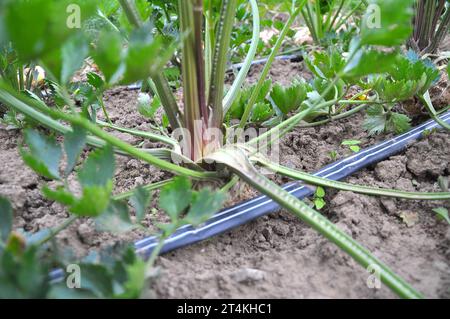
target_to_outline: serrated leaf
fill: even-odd
[[[62,58],[61,81],[62,84],[67,84],[70,80],[75,72],[80,69],[83,65],[85,59],[89,53],[89,49],[88,42],[82,34],[77,34],[72,37],[62,46],[61,51]]]
[[[59,168],[59,164],[62,154],[61,147],[56,142],[54,138],[45,136],[37,131],[28,128],[25,132],[25,140],[29,148],[29,152],[22,150],[21,154],[26,164],[28,165],[39,174],[50,179],[60,179]]]
[[[105,77],[106,81],[111,84],[115,84],[122,75],[124,71],[124,66],[122,62],[122,52],[123,52],[121,36],[116,32],[105,32],[105,31],[100,34],[97,45],[96,49],[93,55],[93,59],[100,69]]]
[[[130,202],[133,207],[134,207],[137,221],[140,222],[145,216],[145,212],[148,205],[150,201],[150,194],[147,190],[140,186],[135,189],[131,198],[130,197]]]
[[[108,184],[112,179],[114,175],[115,165],[114,155],[112,147],[109,144],[104,147],[96,150],[91,153],[81,169],[78,172],[78,178],[83,187],[90,186],[104,186]]]
[[[37,0],[30,1],[26,0],[17,0],[15,1],[3,1],[2,16],[0,20],[0,30],[4,31],[5,42],[11,41],[14,47],[19,53],[20,57],[25,61],[46,57],[46,60],[50,56],[60,55],[60,49],[64,42],[73,34],[79,32],[79,28],[72,26],[72,17],[76,17],[72,9],[76,5],[80,13],[80,25],[95,13],[95,0],[61,0],[57,1]],[[59,56],[56,60],[60,60]]]
[[[437,207],[439,208],[434,208],[433,211],[434,212],[441,218],[447,222],[449,224],[450,224],[450,220],[448,210],[444,207]]]
[[[371,0],[361,24],[361,43],[364,45],[372,45],[391,46],[402,45],[408,38],[412,31],[412,25],[411,21],[414,14],[413,8],[414,0]]]
[[[10,251],[6,250],[0,255],[0,280],[1,284],[0,291],[0,298],[18,298],[22,299],[26,298],[37,299],[45,298],[49,288],[48,268],[46,266],[39,258],[37,247],[31,246],[24,250],[19,254],[15,254]]]
[[[342,53],[335,49],[331,48],[326,51],[317,51],[313,53],[313,57],[312,59],[308,56],[305,55],[304,58],[305,63],[309,70],[315,75],[323,79],[332,79],[341,72],[346,63],[345,59],[343,57]]]
[[[176,47],[174,43],[167,45],[162,36],[152,36],[153,25],[148,23],[140,28],[132,31],[124,59],[125,67],[125,72],[121,83],[128,84],[145,79],[153,75],[157,72],[162,72],[161,68],[164,67],[175,51]]]
[[[394,64],[397,58],[398,54],[394,52],[395,53],[390,53],[382,52],[374,50],[366,50],[360,49],[355,55],[348,63],[344,70],[344,77],[348,79],[356,78],[365,76],[371,74],[378,74],[386,72],[390,69],[392,64]]]
[[[306,99],[308,91],[310,91],[309,87],[306,83],[298,81],[294,81],[292,85],[288,87],[283,87],[277,83],[272,90],[270,95],[273,101],[283,114],[287,115],[290,112],[300,107],[301,103]]]
[[[376,135],[381,133],[385,130],[386,124],[386,117],[383,115],[368,115],[364,121],[363,126],[364,129],[367,130],[369,135]]]
[[[76,201],[76,200],[75,196],[71,193],[66,191],[64,187],[62,186],[57,187],[56,190],[52,190],[47,186],[43,186],[42,191],[43,195],[48,199],[53,200],[59,203],[69,206],[73,205]]]
[[[254,105],[252,112],[251,121],[254,122],[259,123],[264,121],[270,118],[274,113],[273,109],[270,105],[263,102],[259,102]]]
[[[88,72],[87,75],[87,82],[92,86],[97,89],[101,89],[105,84],[103,79],[97,74],[93,72]]]
[[[105,185],[100,186],[96,185],[84,185],[82,192],[82,197],[75,202],[70,208],[70,212],[76,215],[81,216],[85,216],[94,217],[98,216],[104,212],[108,207],[112,190],[112,181],[110,181]]]
[[[196,226],[204,222],[221,208],[226,198],[225,194],[221,192],[215,192],[208,189],[203,189],[194,195],[191,206],[187,214],[184,219],[189,223]]]
[[[123,286],[124,286],[125,292],[118,296],[121,298],[135,298],[133,299],[139,298],[144,288],[145,288],[146,282],[147,263],[143,261],[143,260],[139,258],[135,258],[134,263],[126,265],[127,279]]]
[[[7,240],[12,229],[13,218],[13,214],[12,207],[9,201],[5,198],[1,196],[0,197],[0,239],[5,243]]]
[[[403,133],[411,129],[410,118],[406,115],[394,112],[392,112],[389,120],[391,127],[394,132],[398,134]]]
[[[272,85],[272,80],[270,79],[268,79],[264,81],[259,92],[256,102],[264,102],[266,97],[268,94],[270,90]],[[256,85],[254,85],[251,90],[253,93],[253,91],[256,87]]]
[[[166,185],[161,189],[159,201],[159,205],[169,216],[173,221],[177,220],[179,216],[189,205],[191,203],[192,195],[191,186],[192,188],[191,182],[185,177],[177,176],[179,177],[175,177],[171,183]]]
[[[378,134],[384,131],[390,131],[399,134],[409,130],[411,128],[410,121],[409,117],[403,114],[398,113],[394,112],[385,112],[381,105],[375,105],[368,108],[367,116],[363,124],[364,129],[368,131],[369,135],[373,135]]]
[[[110,273],[106,267],[102,265],[96,264],[81,264],[80,267],[82,275],[81,285],[81,289],[83,289],[91,292],[98,298],[105,298],[113,296],[113,279]]]
[[[117,201],[111,201],[107,209],[100,216],[96,218],[96,228],[100,231],[115,233],[124,233],[131,230],[136,227],[131,221],[127,204]]]
[[[86,140],[87,135],[85,129],[78,126],[73,126],[71,131],[64,135],[64,148],[67,158],[67,162],[65,170],[65,174],[66,176],[72,171],[76,164],[77,160],[85,146]]]

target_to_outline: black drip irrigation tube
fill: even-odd
[[[160,253],[161,254],[202,241],[230,230],[265,215],[275,212],[281,208],[278,204],[265,195],[261,195],[218,212],[202,225],[196,228],[190,225],[186,225],[179,228],[169,237],[165,241]],[[441,127],[434,120],[430,120],[407,132],[378,144],[362,150],[344,159],[335,162],[317,171],[314,175],[332,180],[341,180],[368,166],[379,162],[406,149],[408,145],[422,137],[424,132]],[[136,252],[144,258],[148,258],[159,243],[159,236],[153,236],[134,242]],[[283,189],[299,199],[304,198],[313,194],[315,190],[301,182],[292,182],[284,185]],[[65,276],[62,269],[51,271],[50,278],[52,282],[59,281]],[[442,120],[450,124],[450,111],[439,116]]]
[[[196,228],[188,225],[179,228],[176,232],[166,239],[161,251],[163,253],[201,241],[225,232],[237,227],[257,218],[279,210],[280,206],[275,202],[265,195],[262,195],[225,209],[217,213],[201,226]],[[341,180],[358,171],[368,166],[376,163],[398,153],[406,148],[412,142],[420,138],[425,131],[440,127],[434,120],[430,120],[405,133],[383,142],[360,151],[351,156],[328,165],[316,172],[314,175],[332,180]],[[291,182],[283,186],[283,189],[299,199],[301,199],[313,194],[315,190],[301,182]],[[145,258],[149,257],[152,251],[158,244],[159,240],[158,235],[140,240],[135,243],[135,248],[138,253]],[[439,117],[444,121],[450,124],[450,110]]]

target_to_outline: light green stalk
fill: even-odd
[[[224,85],[227,57],[228,50],[230,42],[231,34],[235,15],[237,0],[223,0],[216,37],[212,67],[209,95],[209,100],[208,105],[211,110],[211,127],[218,128],[222,128],[223,116],[223,105]]]
[[[68,128],[57,122],[49,122],[48,119],[55,118],[68,122],[72,124],[81,126],[96,137],[90,137],[90,142],[100,147],[108,143],[119,150],[126,154],[142,160],[164,170],[170,171],[176,174],[187,176],[198,179],[214,179],[217,175],[213,172],[202,172],[196,171],[176,165],[161,159],[143,150],[138,149],[114,136],[107,133],[95,124],[79,115],[67,114],[58,110],[41,106],[37,101],[26,98],[22,96],[13,96],[14,92],[9,92],[4,87],[0,87],[0,101],[25,113],[32,115],[34,119],[39,121],[44,124],[46,123],[52,128],[62,132],[67,132]],[[39,108],[40,113],[25,103],[27,102],[34,105]],[[168,151],[162,150],[155,150],[164,154]]]
[[[199,43],[196,43],[196,27],[194,19],[194,6],[192,0],[178,0],[180,27],[182,35],[182,73],[183,83],[184,105],[184,123],[190,134],[190,140],[188,140],[190,147],[190,158],[194,161],[199,160],[203,154],[203,131],[206,127],[204,124],[205,118],[202,119],[202,115],[199,96],[204,93],[199,90],[198,80],[200,76],[203,77],[203,75],[198,74],[197,64],[202,62],[198,61],[196,51]]]
[[[263,176],[255,169],[241,149],[235,148],[231,149],[222,149],[218,152],[210,156],[210,159],[223,164],[230,168],[233,172],[262,193],[266,195],[299,218],[304,221],[347,253],[362,266],[366,269],[370,268],[376,270],[380,280],[401,297],[406,298],[422,298],[422,295],[411,287],[400,277],[393,272],[390,268],[375,257],[364,247],[322,215]]]
[[[326,187],[368,195],[382,196],[414,200],[443,200],[450,199],[450,192],[437,192],[433,193],[421,192],[410,192],[392,189],[378,188],[360,185],[354,185],[347,183],[335,181],[320,177],[275,164],[260,157],[255,157],[259,163],[273,171],[283,175],[309,183],[315,185]]]
[[[257,99],[262,86],[266,78],[274,60],[280,49],[283,41],[286,35],[295,19],[298,15],[306,2],[306,0],[302,0],[297,9],[289,16],[289,18],[281,32],[277,40],[275,45],[272,49],[271,53],[262,71],[258,81],[255,88],[252,93],[240,121],[239,127],[242,128],[246,125],[247,122],[254,105]]]
[[[253,18],[252,31],[252,37],[250,45],[249,50],[238,74],[230,89],[227,93],[223,101],[224,114],[226,114],[230,108],[238,94],[245,80],[254,58],[256,54],[259,42],[260,36],[260,21],[258,5],[256,0],[250,0],[251,10]]]

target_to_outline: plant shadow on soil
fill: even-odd
[[[336,247],[285,210],[258,219],[217,237],[164,255],[157,261],[162,270],[151,288],[155,296],[162,298],[390,298],[395,296],[385,287],[370,290],[367,285],[369,273]],[[322,212],[428,297],[450,298],[450,227],[437,219],[432,209],[441,206],[450,207],[449,202],[410,201],[372,197],[327,189],[326,205]],[[437,177],[450,175],[450,137],[448,133],[436,132],[413,144],[404,152],[357,173],[346,180],[351,183],[414,191],[439,191]],[[0,127],[0,160],[2,164],[0,171],[0,194],[10,198],[15,209],[15,227],[31,232],[58,224],[69,215],[61,205],[44,199],[39,190],[46,182],[25,166],[20,158],[17,145],[21,142],[20,132]],[[332,162],[330,151],[337,151],[338,159],[350,155],[351,151],[339,144],[346,139],[359,139],[363,148],[393,136],[389,135],[370,137],[362,130],[363,114],[357,114],[352,117],[314,128],[296,129],[283,138],[280,146],[281,164],[311,173]],[[135,231],[121,235],[96,232],[92,219],[80,219],[57,236],[59,242],[72,248],[78,256],[84,255],[93,249],[103,248],[118,242],[131,242],[146,236],[143,231]],[[148,130],[148,121],[137,113],[137,92],[122,87],[106,92],[105,102],[113,122],[124,127]],[[115,192],[120,193],[136,186],[168,179],[171,175],[134,159],[118,156],[116,162]],[[288,83],[295,76],[309,77],[301,62],[276,61],[269,76],[276,82]],[[233,190],[228,205],[253,197],[258,194],[244,185],[237,185]],[[161,212],[149,210],[143,224],[155,232],[154,221],[168,220]],[[114,132],[117,136],[134,145],[143,143],[142,147],[149,148],[160,146],[140,138]],[[254,81],[262,66],[254,66],[250,72],[249,81]],[[272,177],[280,185],[290,180],[280,177]],[[156,191],[151,206],[156,208]]]

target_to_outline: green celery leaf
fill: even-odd
[[[161,103],[159,97],[155,96],[154,96],[152,100],[149,95],[146,93],[140,93],[138,99],[138,111],[141,115],[151,119],[153,118],[157,110],[161,107]]]
[[[142,292],[146,285],[146,281],[147,265],[143,260],[139,258],[135,258],[134,262],[126,266],[127,279],[123,285],[125,291],[117,297],[122,298],[132,298],[134,299],[139,298]]]
[[[219,191],[212,191],[206,188],[201,190],[197,193],[195,193],[191,206],[188,213],[184,218],[186,222],[196,226],[204,222],[221,208],[226,198],[225,194]]]
[[[69,206],[73,205],[76,201],[76,200],[75,196],[71,193],[66,191],[64,187],[60,186],[55,189],[57,190],[53,190],[48,187],[49,186],[44,186],[42,190],[43,195],[47,198],[51,200],[53,200],[59,203]]]
[[[59,168],[59,164],[62,153],[61,147],[56,142],[54,138],[48,137],[32,129],[25,129],[25,140],[29,147],[29,153],[22,149],[21,153],[25,163],[38,173],[45,177],[52,179],[60,179]]]
[[[369,2],[368,9],[363,18],[361,24],[361,44],[366,45],[396,46],[401,45],[406,41],[411,34],[412,30],[412,20],[414,12],[413,9],[414,0],[373,0]]]
[[[319,197],[314,199],[314,204],[316,208],[316,209],[321,210],[326,204],[325,200],[323,198]]]
[[[136,227],[131,221],[127,204],[119,201],[111,201],[106,211],[96,218],[96,228],[100,231],[115,233],[124,233],[131,230]]]
[[[124,65],[122,60],[123,54],[123,45],[121,36],[116,32],[107,32],[105,31],[100,34],[97,45],[96,49],[93,54],[93,59],[100,69],[105,77],[106,81],[111,84],[116,83],[123,74],[124,70]]]
[[[389,121],[391,126],[391,130],[398,134],[403,133],[411,129],[411,125],[410,123],[411,119],[406,115],[394,112],[392,112]]]
[[[4,41],[10,41],[18,52],[23,61],[28,61],[34,59],[42,58],[59,50],[62,45],[71,35],[80,31],[72,22],[80,22],[80,26],[95,13],[95,0],[60,0],[56,1],[40,0],[16,0],[14,1],[3,1],[1,10],[3,16],[0,20],[0,28],[3,32]]]
[[[264,121],[270,118],[274,113],[273,109],[270,105],[263,102],[259,102],[254,105],[252,112],[251,121],[254,122],[259,123]]]
[[[113,150],[111,146],[108,145],[104,147],[96,150],[91,153],[81,169],[78,172],[78,178],[80,182],[83,187],[88,186],[104,186],[108,184],[112,179],[114,175],[115,167],[115,163]]]
[[[83,65],[85,59],[89,53],[89,44],[86,38],[81,34],[76,34],[67,41],[62,47],[61,51],[62,59],[61,82],[63,84],[67,84],[70,80],[75,72],[80,69]]]
[[[64,139],[64,149],[66,153],[67,157],[67,163],[65,171],[66,176],[72,171],[76,164],[77,160],[83,149],[85,145],[86,141],[86,135],[87,137],[86,131],[82,128],[78,126],[73,126],[72,131],[65,134]]]
[[[145,212],[148,205],[150,201],[150,194],[147,190],[140,186],[135,189],[131,198],[130,199],[130,204],[134,207],[136,215],[137,221],[140,222],[145,216]]]
[[[325,195],[325,189],[324,191],[323,187],[318,186],[316,189],[315,196],[318,197],[323,198]]]
[[[84,216],[95,217],[101,215],[108,207],[112,190],[112,181],[110,181],[105,185],[100,186],[96,185],[84,185],[82,192],[82,197],[75,202],[70,208],[70,212],[76,215],[80,216]]]
[[[371,74],[382,73],[387,72],[396,61],[398,55],[396,52],[392,53],[388,53],[371,50],[366,50],[360,49],[355,55],[344,69],[345,74],[345,78],[353,78],[362,77]]]
[[[159,201],[159,206],[168,214],[172,221],[176,221],[181,213],[188,207],[191,202],[192,197],[191,182],[185,177],[178,176],[174,178],[172,182],[166,185],[161,189]]]
[[[113,280],[112,275],[108,269],[104,265],[96,264],[81,264],[80,266],[82,278],[81,279],[81,289],[83,290],[92,292],[97,298],[105,298],[113,296]]]
[[[94,88],[99,89],[103,88],[105,84],[103,79],[97,74],[93,72],[88,72],[87,75],[87,82],[94,87]]]

